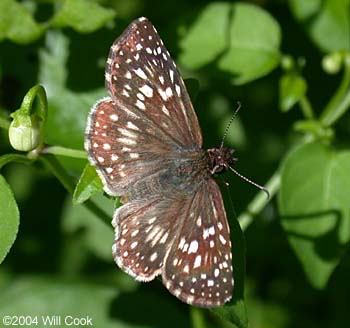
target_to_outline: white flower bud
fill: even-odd
[[[29,117],[23,118],[23,116],[20,120],[14,119],[11,123],[9,129],[9,138],[11,146],[16,150],[21,151],[30,151],[34,149],[39,146],[41,140],[40,129],[40,124]]]
[[[334,74],[338,73],[342,66],[343,58],[342,54],[338,52],[336,52],[325,56],[322,60],[322,66],[325,72],[326,72],[329,74]]]

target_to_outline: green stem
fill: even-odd
[[[33,161],[26,156],[24,155],[9,153],[11,154],[7,154],[0,156],[0,169],[9,163],[14,162],[25,164],[29,164]]]
[[[299,104],[303,113],[304,117],[308,119],[313,119],[314,117],[313,110],[310,102],[306,96],[305,95],[301,97]]]
[[[349,91],[350,81],[350,59],[344,61],[344,71],[343,78],[340,85],[338,89],[326,107],[321,115],[320,119],[321,123],[325,126],[330,126],[336,122],[347,110],[349,108],[348,101],[349,95],[350,89]]]
[[[205,323],[203,314],[203,310],[202,310],[199,308],[198,308],[191,306],[190,309],[190,314],[192,325],[193,328],[205,328]]]
[[[63,147],[59,146],[45,146],[41,151],[42,154],[51,154],[64,156],[76,158],[86,159],[88,157],[87,156],[85,151],[68,148]]]
[[[343,99],[337,107],[334,112],[339,114],[339,117],[344,113],[350,108],[350,90],[349,90]]]
[[[49,168],[49,169],[56,177],[70,194],[74,194],[75,185],[71,178],[55,156],[48,154],[47,155],[43,155],[38,158]],[[109,215],[104,211],[100,208],[91,200],[88,200],[82,204],[86,207],[97,216],[104,222],[111,227],[111,219]]]
[[[2,128],[6,130],[8,130],[9,129],[10,123],[7,119],[0,117],[0,128]]]
[[[40,117],[43,122],[45,122],[47,117],[48,106],[46,94],[45,89],[40,85],[36,85],[29,90],[22,101],[21,108],[22,113],[28,116],[30,116],[34,114],[33,109],[33,103],[37,95],[40,104],[37,108],[38,112],[38,116]]]
[[[265,207],[269,200],[266,198],[266,194],[263,192],[259,192],[250,203],[247,207],[247,210],[241,214],[238,218],[241,228],[244,232],[247,228],[253,221],[253,217],[257,215]],[[266,186],[270,194],[271,198],[275,195],[279,188],[280,184],[280,174],[277,170],[267,183]]]

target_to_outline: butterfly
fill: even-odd
[[[219,307],[231,299],[234,284],[231,249],[230,232],[221,192],[212,175],[226,171],[234,162],[233,149],[223,147],[203,150],[201,129],[184,83],[175,64],[154,27],[147,18],[142,17],[132,22],[111,46],[105,69],[105,83],[109,96],[98,101],[90,111],[85,136],[85,147],[90,162],[95,168],[103,183],[105,192],[113,196],[121,196],[122,206],[116,209],[112,223],[115,229],[115,239],[112,249],[114,259],[119,267],[138,281],[150,281],[159,275],[167,289],[183,302],[200,307]]]

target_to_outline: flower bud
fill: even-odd
[[[288,71],[293,69],[295,65],[294,61],[292,57],[293,56],[287,55],[283,55],[281,59],[281,65],[283,69],[283,70]]]
[[[12,114],[13,120],[10,125],[9,130],[9,137],[10,143],[15,150],[22,151],[30,151],[34,149],[39,146],[41,140],[40,125],[40,121],[34,118],[29,116],[25,116],[20,114],[15,116],[16,112]]]
[[[343,58],[342,54],[339,52],[334,52],[334,53],[327,55],[322,59],[322,66],[325,72],[326,72],[329,74],[334,74],[338,73],[342,66]]]

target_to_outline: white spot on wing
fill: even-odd
[[[118,141],[124,144],[131,145],[137,144],[136,143],[136,141],[128,138],[118,138]]]
[[[118,119],[118,115],[116,114],[112,114],[111,113],[110,118],[112,121],[117,121]]]
[[[139,89],[145,96],[149,97],[149,98],[153,96],[153,89],[147,85],[146,84],[139,88]]]
[[[185,238],[182,237],[178,246],[179,249],[182,249],[185,243]]]
[[[169,116],[169,112],[167,108],[163,105],[162,107],[162,111],[168,116]]]
[[[174,82],[174,72],[171,68],[169,71],[170,78],[172,83]]]
[[[215,235],[215,230],[214,226],[211,226],[208,230],[210,235]]]
[[[150,260],[151,262],[155,261],[158,256],[158,254],[159,253],[155,252],[150,256]]]
[[[181,94],[181,90],[179,85],[175,84],[175,89],[178,96],[182,95]]]
[[[137,93],[137,98],[138,98],[142,101],[146,100],[145,99],[144,95],[141,93]]]
[[[139,128],[133,123],[129,121],[127,122],[127,126],[130,130],[131,129],[139,131]]]
[[[127,129],[119,128],[118,127],[118,131],[124,136],[132,138],[136,138],[136,135],[128,130]]]
[[[145,105],[142,101],[138,100],[137,99],[136,105],[139,109],[144,110],[146,109]]]
[[[194,268],[196,268],[200,266],[201,264],[201,255],[197,255],[195,259],[195,261],[193,267]]]
[[[167,96],[167,97],[171,97],[173,94],[172,89],[169,87],[167,87],[165,91],[165,92]]]
[[[188,254],[195,253],[197,252],[198,248],[198,244],[197,240],[193,240],[190,244],[188,251]]]
[[[226,243],[226,240],[220,233],[219,238],[220,240],[223,245],[227,244]]]
[[[158,88],[158,92],[163,100],[166,101],[168,98],[167,93],[166,95],[166,91],[165,93],[164,90],[160,88]]]
[[[147,77],[144,71],[140,68],[139,68],[135,70],[135,72],[139,77],[143,79],[147,79]]]

